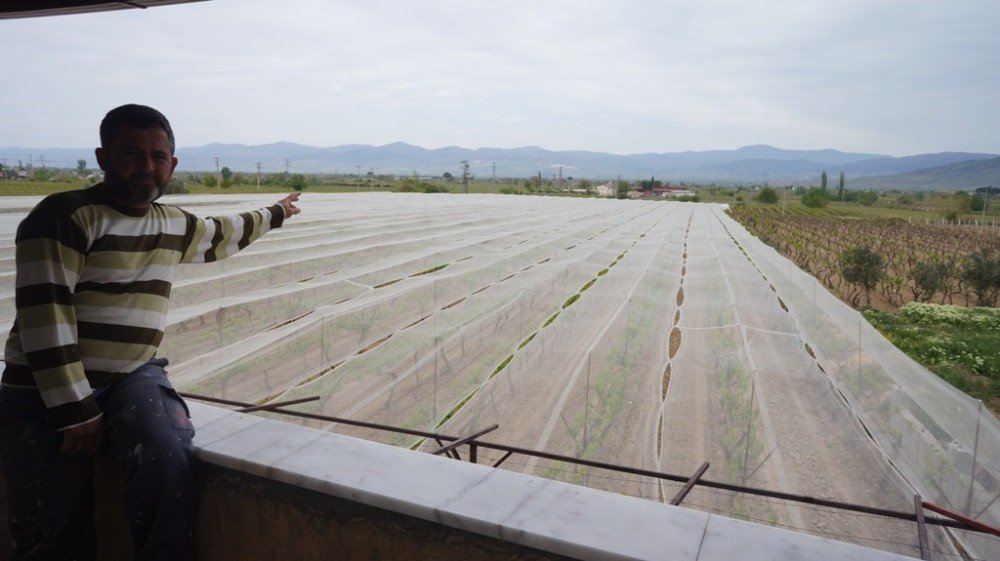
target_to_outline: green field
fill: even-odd
[[[955,306],[910,303],[895,313],[867,310],[864,314],[868,321],[900,349],[953,385],[974,398],[981,400],[995,413],[1000,414],[1000,354],[996,351],[1000,336],[1000,308],[966,308]]]

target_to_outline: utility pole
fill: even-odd
[[[469,171],[469,164],[468,160],[461,160],[462,170],[462,176],[464,191],[467,195],[469,192],[468,185],[470,176]]]
[[[214,159],[216,170],[217,187],[217,191],[221,189],[221,181],[219,161],[219,157],[215,156]]]
[[[259,162],[256,162],[257,174],[257,191],[261,190],[260,189],[261,171],[261,162],[257,161]]]

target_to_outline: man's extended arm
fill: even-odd
[[[225,258],[239,251],[273,228],[281,227],[285,219],[301,211],[294,203],[298,200],[300,193],[296,192],[287,196],[275,204],[264,209],[247,212],[232,216],[212,217],[201,219],[187,213],[188,225],[186,242],[182,262],[188,263],[209,262]]]

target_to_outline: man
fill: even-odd
[[[230,217],[201,219],[178,208],[153,202],[163,194],[177,164],[172,130],[166,118],[151,107],[127,105],[111,110],[101,123],[97,161],[105,174],[103,182],[86,189],[47,196],[19,225],[16,240],[16,319],[8,339],[0,395],[0,462],[7,485],[14,560],[95,559],[96,547],[93,525],[93,455],[102,449],[125,470],[124,504],[138,559],[179,561],[193,558],[193,533],[197,503],[192,425],[186,407],[165,376],[166,359],[155,356],[164,331],[172,280],[178,263],[214,261],[231,255],[298,212],[296,192],[267,208]]]

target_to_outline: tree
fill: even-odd
[[[220,172],[221,178],[221,188],[228,188],[232,186],[232,179],[233,173],[231,169],[227,167],[223,167]]]
[[[953,194],[953,207],[955,212],[959,214],[969,212],[971,208],[971,200],[969,194],[963,191],[958,191]]]
[[[756,197],[757,201],[764,204],[773,204],[778,203],[779,197],[775,189],[768,187],[764,187]]]
[[[586,179],[581,179],[578,184],[579,188],[585,189],[585,193],[589,195],[593,193],[593,185],[591,181]]]
[[[867,246],[857,246],[840,253],[841,276],[844,280],[861,288],[864,295],[864,309],[870,308],[870,294],[877,284],[885,275],[884,261],[881,255],[877,254]],[[852,305],[856,305],[857,296],[852,301]]]
[[[664,187],[662,181],[654,179],[652,176],[650,180],[644,180],[639,182],[639,186],[641,190],[647,191],[651,191],[656,188]]]
[[[215,176],[216,175],[210,174],[205,174],[203,177],[203,182],[204,186],[211,188],[218,186],[218,181]]]
[[[289,182],[289,186],[293,189],[300,192],[305,190],[307,186],[307,181],[304,175],[300,174],[295,174],[290,177]]]
[[[87,167],[86,160],[82,159],[78,159],[77,162],[77,168],[76,168],[78,176],[82,177],[86,175]]]
[[[843,201],[844,194],[845,190],[845,178],[844,173],[842,170],[840,173],[838,187],[838,200]]]
[[[826,206],[828,202],[828,196],[825,189],[817,188],[811,188],[801,199],[801,203],[805,206],[811,208],[821,208]]]
[[[446,171],[445,173],[444,171],[443,177],[446,181],[450,182],[454,182],[454,177],[451,173]]]
[[[971,285],[977,297],[977,304],[981,306],[995,306],[1000,289],[1000,254],[994,257],[992,248],[984,247],[973,253],[964,264],[961,275],[962,279]]]
[[[866,191],[859,193],[857,199],[860,204],[864,206],[871,206],[877,201],[878,197],[877,193],[870,191]]]
[[[628,199],[628,192],[630,188],[630,184],[626,181],[619,181],[617,185],[616,198],[621,199]]]
[[[970,211],[975,212],[983,212],[985,205],[985,199],[984,195],[976,194],[971,197],[970,202]]]
[[[824,170],[821,175],[821,184],[820,188],[824,193],[827,191],[828,179],[827,172]]]
[[[951,275],[950,267],[945,263],[940,261],[919,261],[910,270],[910,274],[914,284],[913,291],[915,299],[921,302],[927,302],[931,300],[936,293],[945,290]]]

